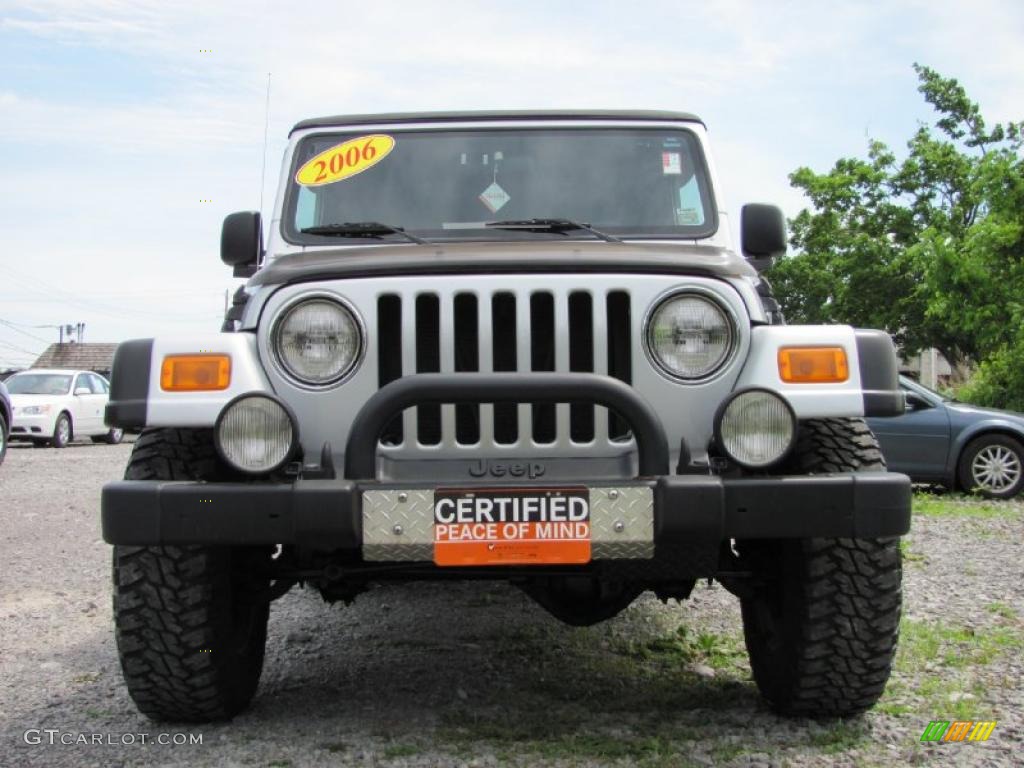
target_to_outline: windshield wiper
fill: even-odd
[[[619,238],[602,232],[592,227],[588,224],[560,218],[534,218],[530,219],[488,222],[484,225],[490,228],[531,231],[549,231],[563,233],[568,231],[579,230],[588,232],[602,240],[609,242],[624,242]]]
[[[378,222],[367,221],[365,222],[347,222],[339,224],[331,224],[308,227],[300,230],[301,233],[325,236],[352,237],[378,237],[389,234],[398,234],[415,243],[425,245],[430,245],[429,241],[411,234],[401,228]]]

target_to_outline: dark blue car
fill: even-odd
[[[909,475],[914,482],[942,484],[952,489],[978,492],[992,498],[1009,498],[1016,495],[1024,485],[1024,414],[968,405],[943,396],[905,377],[900,377],[900,384],[906,395],[906,414],[895,417],[866,419],[878,439],[890,470]]]

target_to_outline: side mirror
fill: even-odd
[[[224,263],[233,267],[233,277],[251,277],[256,271],[263,248],[261,218],[260,212],[248,211],[230,214],[225,219],[222,227],[221,248],[221,258]]]
[[[89,395],[93,394],[92,390],[86,387],[79,387],[74,390],[74,396]]]
[[[787,246],[786,222],[781,210],[777,206],[764,204],[747,204],[741,208],[741,248],[744,255],[759,273],[772,266],[776,258],[785,254]]]
[[[913,392],[905,392],[906,403],[907,411],[924,409],[931,407],[931,403],[930,403],[918,394]]]

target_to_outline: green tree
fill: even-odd
[[[884,143],[871,141],[865,158],[841,158],[827,174],[800,167],[790,177],[792,185],[802,190],[812,203],[790,222],[794,255],[780,261],[769,274],[789,322],[839,322],[888,330],[907,355],[935,346],[953,363],[978,363],[979,373],[970,392],[977,400],[1024,408],[1024,171],[1021,123],[988,127],[978,107],[955,79],[945,78],[927,67],[915,65],[921,95],[938,113],[934,126],[922,125],[907,144],[907,156],[900,161]]]

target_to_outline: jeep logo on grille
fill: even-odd
[[[478,460],[471,463],[468,470],[470,475],[477,478],[489,476],[496,477],[527,477],[531,479],[542,477],[545,473],[546,469],[543,464],[536,462],[499,462],[483,460]]]

